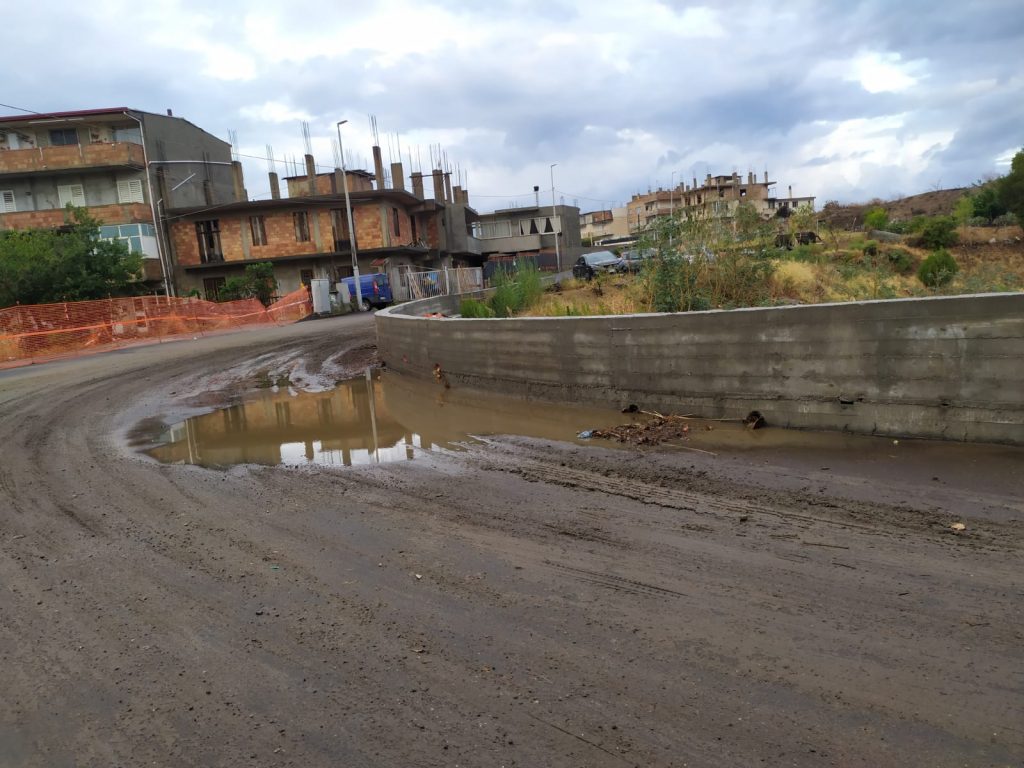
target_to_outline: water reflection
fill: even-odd
[[[615,411],[527,403],[498,397],[459,393],[377,372],[370,378],[363,377],[340,383],[334,390],[318,393],[262,392],[246,402],[187,420],[166,430],[149,454],[164,462],[219,466],[248,463],[268,465],[293,464],[344,466],[415,459],[421,451],[437,448],[460,451],[476,435],[513,434],[575,442],[579,430],[619,423],[624,418]]]

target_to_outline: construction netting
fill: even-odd
[[[291,323],[308,316],[312,311],[309,291],[303,286],[266,307],[257,298],[219,303],[193,298],[146,296],[103,300],[9,307],[0,310],[0,364],[77,354],[146,342],[155,342],[183,336],[193,336],[257,325]]]

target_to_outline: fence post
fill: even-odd
[[[451,290],[449,270],[447,267],[444,267],[445,285],[446,295],[451,295]]]

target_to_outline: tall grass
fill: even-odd
[[[538,302],[544,291],[539,270],[534,265],[526,264],[514,274],[499,270],[492,279],[493,293],[487,302],[496,317],[511,317],[523,310],[528,309]]]

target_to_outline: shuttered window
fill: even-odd
[[[59,204],[62,209],[69,204],[79,207],[85,207],[84,187],[80,184],[74,184],[70,185],[64,185],[58,186],[58,192]]]
[[[0,193],[0,213],[8,213],[16,211],[15,196],[13,190],[2,190]]]
[[[135,203],[144,203],[143,187],[141,179],[131,179],[117,181],[118,202],[122,204]]]

